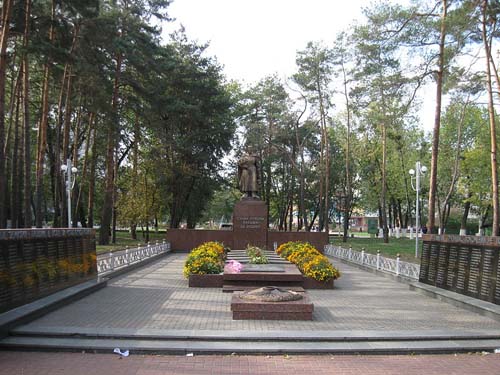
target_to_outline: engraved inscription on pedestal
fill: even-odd
[[[244,199],[236,203],[233,214],[233,247],[236,249],[245,249],[249,245],[257,246],[265,248],[267,244],[268,222],[268,213],[266,204],[262,201],[257,199]]]
[[[258,216],[244,216],[242,217],[238,217],[235,221],[236,227],[240,229],[260,229],[265,223],[266,218]]]

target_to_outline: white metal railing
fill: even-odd
[[[413,279],[418,280],[420,271],[420,265],[412,263],[401,261],[399,255],[395,259],[383,257],[379,253],[375,255],[364,252],[355,251],[350,248],[346,249],[341,247],[330,245],[325,245],[325,254],[331,256],[335,257],[378,270]]]
[[[146,246],[129,249],[128,247],[124,250],[115,252],[111,252],[105,256],[98,256],[97,263],[98,274],[102,275],[143,261],[144,260],[156,255],[169,252],[171,248],[169,242],[158,243],[158,241],[154,244],[148,243]]]

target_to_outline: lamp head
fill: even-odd
[[[61,171],[66,172],[68,167],[67,165],[63,164],[61,166]]]
[[[72,167],[71,170],[72,173],[77,173],[77,171],[78,171],[76,167]]]
[[[410,169],[409,172],[409,174],[413,176],[415,174],[415,170],[414,169]]]
[[[426,166],[421,166],[421,171],[422,173],[426,173],[428,169]]]

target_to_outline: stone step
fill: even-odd
[[[233,255],[242,255],[247,256],[247,254],[246,250],[231,250],[228,254],[228,256]],[[269,251],[266,250],[261,252],[267,256],[281,257],[278,254],[273,251]]]
[[[18,336],[56,338],[118,339],[170,340],[221,341],[277,341],[352,342],[361,341],[365,342],[378,341],[439,341],[472,340],[500,340],[500,330],[482,329],[463,331],[432,330],[418,331],[391,331],[385,330],[381,331],[351,330],[327,330],[319,331],[285,330],[250,331],[246,330],[181,330],[146,328],[137,329],[123,328],[52,326],[46,327],[28,324],[16,328],[10,331],[10,336],[14,337]]]
[[[234,260],[239,262],[243,264],[249,264],[250,262],[251,261],[247,258],[228,258],[228,260]],[[268,264],[291,264],[287,261],[283,260],[274,260],[270,259]],[[227,261],[226,262],[227,264]]]
[[[226,280],[223,285],[223,289],[225,285],[231,285],[232,287],[236,287],[248,289],[254,289],[266,286],[274,286],[286,289],[302,288],[302,282],[296,281],[278,281],[274,280],[270,281],[262,280]]]
[[[420,341],[408,340],[386,341],[342,341],[338,342],[330,341],[255,341],[223,340],[168,340],[89,338],[57,338],[21,336],[17,337],[10,337],[0,340],[0,348],[14,350],[67,351],[92,351],[108,353],[112,353],[114,348],[119,348],[130,351],[132,355],[141,353],[198,354],[225,353],[299,353],[366,354],[451,353],[484,351],[491,352],[500,347],[500,339],[471,340],[467,339],[459,340],[424,340]]]
[[[272,262],[279,261],[283,262],[287,262],[290,263],[286,260],[278,257],[268,257],[268,259],[270,263]],[[226,259],[231,259],[238,260],[242,259],[245,260],[249,260],[249,257],[245,256],[240,256],[236,255],[236,256],[229,257]]]

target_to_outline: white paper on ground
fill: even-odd
[[[124,357],[128,357],[129,355],[129,350],[126,350],[122,352],[120,349],[121,348],[114,348],[114,353],[118,354]]]

